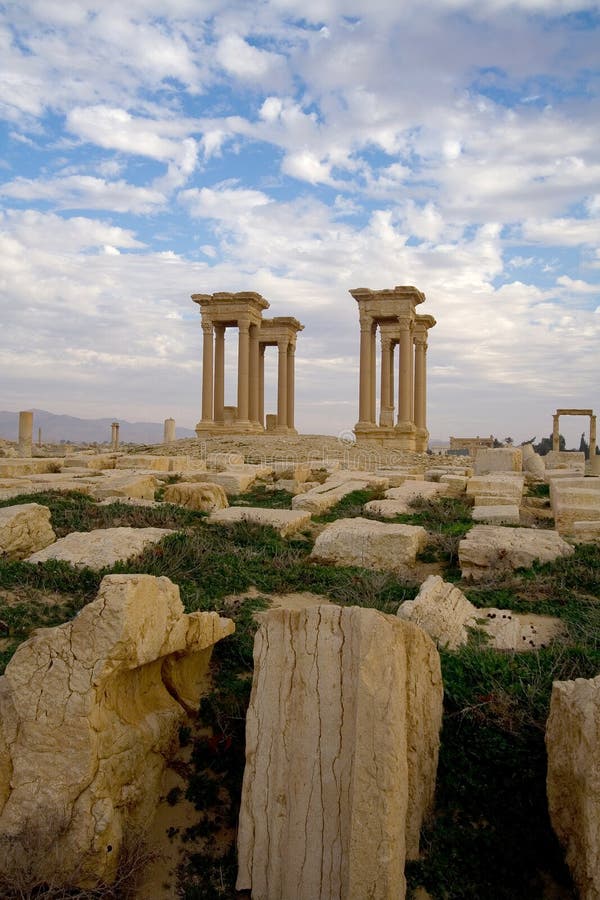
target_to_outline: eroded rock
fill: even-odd
[[[301,510],[274,509],[259,507],[228,507],[230,508],[214,512],[208,519],[209,524],[232,524],[244,521],[260,525],[274,527],[283,537],[301,530],[311,522],[311,514]]]
[[[166,757],[185,710],[197,709],[213,644],[234,630],[234,623],[211,612],[184,614],[177,587],[168,578],[143,575],[109,575],[103,579],[97,599],[85,607],[73,621],[55,628],[41,630],[18,648],[0,680],[0,838],[3,844],[0,869],[8,872],[31,850],[32,834],[48,851],[29,861],[40,880],[55,884],[87,887],[113,879],[124,840],[144,830],[154,810]]]
[[[34,503],[29,503],[0,508],[0,556],[5,556],[10,559],[22,559],[36,551],[41,550],[54,542],[56,537],[51,525],[51,517],[50,510],[45,506]]]
[[[384,570],[393,570],[409,565],[414,565],[417,553],[424,549],[428,538],[427,532],[423,527],[400,524],[389,524],[359,517],[354,518],[339,519],[327,526],[318,536],[315,542],[311,557],[325,560],[340,565],[351,565]]]
[[[117,528],[99,529],[88,532],[73,532],[44,549],[30,555],[27,561],[37,563],[53,559],[63,560],[76,567],[87,567],[99,569],[109,566],[120,560],[126,560],[140,554],[146,547],[163,539],[166,535],[174,533],[172,529],[150,528],[116,527]]]
[[[255,900],[320,900],[362,898],[397,900],[405,896],[404,861],[417,857],[420,825],[433,800],[442,708],[442,688],[439,656],[431,640],[417,627],[371,609],[330,605],[295,611],[279,609],[264,615],[255,640],[253,689],[247,719],[246,769],[244,776],[238,842],[239,860],[238,889],[251,889]]]
[[[574,549],[555,532],[544,530],[486,525],[475,525],[459,543],[459,559],[463,577],[475,580],[479,580],[500,572],[529,567],[537,560],[542,563],[553,561],[559,557],[573,554]]]
[[[199,482],[195,483],[182,483],[166,486],[163,497],[166,502],[176,504],[197,511],[210,512],[227,508],[229,504],[225,491],[221,485],[208,482]]]

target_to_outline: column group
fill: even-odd
[[[378,291],[359,289],[350,291],[359,304],[360,334],[359,399],[359,418],[355,430],[357,437],[392,441],[402,448],[425,452],[428,439],[426,407],[426,359],[428,330],[436,324],[432,316],[416,315],[415,304],[425,301],[424,295],[415,288],[401,286],[390,290]],[[380,407],[379,424],[376,419],[377,355],[377,331],[380,335]],[[397,407],[395,403],[395,353],[398,347]]]
[[[297,332],[304,328],[294,317],[262,318],[262,312],[270,306],[261,295],[251,292],[241,292],[236,294],[221,293],[209,295],[195,294],[191,298],[199,304],[202,317],[203,345],[202,417],[196,428],[198,434],[211,431],[250,432],[264,430],[264,393],[265,387],[264,370],[265,348],[272,345],[278,347],[277,432],[294,433],[295,352]],[[237,407],[233,410],[225,407],[225,331],[230,326],[238,329],[237,378]]]

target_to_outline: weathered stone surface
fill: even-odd
[[[436,482],[427,482],[406,482],[398,488],[391,488],[384,493],[386,498],[404,502],[407,504],[414,499],[428,499],[435,498],[448,494],[448,485]]]
[[[546,469],[544,458],[533,452],[532,454],[527,456],[523,463],[523,470],[528,474],[539,479],[545,479]]]
[[[459,543],[459,558],[463,577],[478,580],[500,571],[507,571],[522,567],[530,567],[534,561],[549,562],[561,556],[571,555],[575,550],[555,532],[542,530],[485,525],[475,525]]]
[[[252,469],[248,470],[240,468],[241,469],[216,472],[196,473],[194,476],[194,481],[203,482],[207,482],[221,486],[228,497],[237,495],[246,491],[253,485],[257,478],[256,472]]]
[[[28,557],[28,562],[44,562],[51,559],[65,560],[75,567],[87,567],[98,569],[111,565],[120,560],[125,560],[138,555],[150,544],[157,543],[165,536],[174,533],[171,529],[118,527],[106,529],[98,529],[88,532],[73,532],[42,550],[35,553]]]
[[[474,475],[483,475],[496,472],[521,472],[523,467],[522,462],[522,452],[520,448],[507,447],[505,448],[479,448],[476,452],[474,463]]]
[[[2,508],[0,510],[0,557],[4,556],[10,559],[22,559],[54,542],[56,537],[51,525],[51,518],[50,509],[34,502]]]
[[[116,463],[116,469],[136,469],[151,470],[159,472],[165,472],[186,471],[189,465],[189,458],[184,456],[178,456],[143,454],[126,454],[118,457]]]
[[[145,830],[154,810],[166,758],[185,710],[196,709],[206,685],[206,674],[212,645],[235,629],[232,622],[211,611],[184,615],[178,588],[169,579],[142,575],[110,575],[103,579],[97,599],[85,607],[74,620],[56,628],[41,630],[19,647],[0,680],[0,836],[6,838],[0,860],[0,870],[10,870],[20,856],[32,855],[31,836],[45,838],[36,844],[37,859],[27,861],[38,870],[40,881],[88,887],[114,877],[123,840]]]
[[[466,488],[466,495],[474,500],[475,506],[495,506],[506,505],[511,506],[520,505],[524,486],[524,476],[506,474],[502,474],[474,476],[469,479]]]
[[[311,556],[341,565],[352,565],[384,570],[393,570],[409,565],[414,565],[417,553],[424,549],[427,542],[427,531],[420,526],[383,523],[358,517],[356,518],[340,519],[328,525],[317,537]]]
[[[182,483],[166,486],[163,497],[165,501],[198,511],[211,512],[215,510],[225,509],[229,505],[226,493],[221,485],[208,482]]]
[[[273,509],[258,507],[229,507],[212,513],[208,520],[208,524],[231,524],[245,521],[260,525],[273,527],[284,537],[300,530],[307,526],[311,520],[311,513],[300,510]]]
[[[546,745],[548,757],[547,790],[550,817],[553,828],[566,852],[566,860],[578,889],[578,896],[583,900],[597,900],[600,896],[600,768],[600,676],[592,679],[579,679],[563,682],[554,682],[551,695],[550,712],[546,728]]]
[[[397,616],[424,629],[438,645],[452,650],[467,643],[469,635],[468,627],[475,627],[478,610],[457,587],[443,580],[440,576],[430,575],[423,583],[415,599],[401,604],[397,612]]]
[[[439,658],[432,642],[420,629],[374,610],[330,605],[296,611],[275,609],[263,618],[255,640],[253,689],[247,719],[246,761],[238,837],[238,889],[251,889],[254,900],[350,900],[369,897],[373,900],[401,900],[405,895],[404,861],[417,856],[420,825],[433,800],[441,720],[442,688]]]
[[[506,505],[492,506],[476,505],[472,511],[473,522],[496,525],[519,525],[520,519],[519,507],[515,505]]]
[[[555,521],[555,525],[560,534],[569,536],[574,535],[575,527],[575,522],[581,522],[600,523],[600,478],[594,477],[572,477],[563,479],[552,479],[550,483],[550,499]]]
[[[388,481],[390,488],[399,487],[407,481],[424,481],[424,474],[411,469],[393,468],[378,468],[375,472],[376,476],[384,478]]]
[[[480,609],[474,606],[456,586],[443,581],[440,576],[430,575],[422,585],[416,599],[401,604],[397,613],[398,617],[411,622],[425,630],[439,646],[453,650],[467,643],[471,629],[476,629],[488,636],[490,646],[497,650],[528,651],[544,646],[562,630],[562,624],[560,620],[549,617],[530,615],[518,615],[509,610],[490,608]]]
[[[465,493],[469,477],[464,475],[444,474],[439,478],[440,484],[448,484],[448,496],[458,497]]]
[[[80,454],[75,454],[62,460],[62,470],[68,470],[74,468],[84,468],[90,470],[98,471],[110,469],[115,469],[118,456],[114,454],[95,454],[84,453]]]
[[[0,478],[9,477],[17,477],[26,475],[43,473],[58,472],[64,460],[60,458],[12,458],[8,459],[0,459]]]
[[[570,539],[575,543],[600,543],[600,520],[596,521],[592,521],[574,522],[571,530]]]
[[[364,490],[368,488],[385,488],[388,484],[387,479],[356,471],[340,470],[327,478],[325,482],[300,495],[293,498],[292,503],[292,509],[305,510],[314,514],[323,513],[330,509],[348,494],[358,490]]]
[[[137,499],[153,499],[157,484],[156,478],[150,474],[109,474],[96,485],[90,488],[90,494],[97,499],[104,499],[108,497],[125,497]]]
[[[232,452],[212,452],[207,454],[206,459],[206,463],[209,467],[214,468],[228,469],[234,466],[243,465],[244,463],[244,458],[243,454]]]
[[[544,458],[545,466],[546,470],[561,469],[569,469],[579,474],[583,475],[585,470],[585,453],[577,451],[549,451]]]

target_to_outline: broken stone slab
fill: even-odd
[[[312,559],[319,559],[339,565],[354,566],[384,570],[394,570],[415,564],[417,553],[424,549],[428,539],[427,531],[420,526],[384,523],[358,517],[356,518],[340,519],[326,526],[316,539],[311,555]]]
[[[47,507],[36,503],[29,503],[0,508],[0,557],[17,560],[23,559],[32,553],[41,550],[54,542],[56,537],[51,524],[51,513]]]
[[[35,474],[59,472],[64,460],[63,458],[45,458],[18,458],[0,459],[0,478],[25,476]]]
[[[555,521],[555,525],[560,534],[570,537],[574,531],[574,522],[600,522],[600,478],[594,477],[577,477],[573,478],[552,480],[550,484],[550,500]]]
[[[374,471],[376,476],[387,480],[390,488],[399,487],[407,481],[411,482],[415,481],[424,482],[424,476],[422,472],[413,469],[391,468],[379,468]]]
[[[580,900],[596,900],[600,895],[600,817],[600,676],[588,680],[580,678],[570,681],[556,681],[553,685],[545,738],[548,758],[547,783],[548,806],[552,826],[565,851],[566,861],[578,890]]]
[[[480,580],[504,571],[511,571],[520,567],[528,568],[536,561],[543,563],[552,561],[560,557],[572,555],[575,550],[555,532],[547,530],[486,525],[475,525],[459,543],[459,559],[463,578]]]
[[[449,485],[448,486],[447,496],[458,497],[465,494],[469,477],[463,475],[445,474],[439,478],[440,483]]]
[[[243,465],[245,461],[243,454],[232,452],[211,452],[206,455],[206,464],[211,468],[220,468],[225,470],[235,466]]]
[[[165,502],[176,504],[192,510],[207,512],[223,509],[229,505],[226,493],[222,486],[214,483],[206,482],[198,483],[181,483],[167,486],[163,494]]]
[[[520,522],[520,516],[519,507],[515,505],[486,506],[482,505],[476,505],[472,511],[472,517],[474,522],[494,525],[509,525],[518,526]]]
[[[523,475],[504,474],[472,476],[469,480],[466,487],[466,495],[474,501],[475,506],[493,506],[506,505],[511,506],[515,505],[519,506],[522,498],[525,480]]]
[[[208,524],[220,524],[224,525],[245,522],[272,527],[284,537],[301,530],[311,523],[311,513],[300,510],[273,509],[258,507],[230,507],[227,509],[223,509],[213,512],[207,520]]]
[[[415,514],[415,510],[410,507],[404,501],[398,500],[385,499],[369,501],[365,504],[363,508],[366,513],[383,517],[384,518],[394,518],[400,515],[406,515]]]
[[[306,511],[312,514],[320,514],[328,511],[350,493],[359,490],[365,490],[370,486],[366,480],[357,481],[347,480],[341,482],[337,481],[330,485],[328,480],[324,483],[292,498],[292,509]]]
[[[0,836],[3,840],[0,871],[10,871],[24,858],[39,882],[60,886],[92,888],[115,877],[123,841],[129,836],[145,832],[158,800],[162,775],[179,726],[188,711],[195,710],[209,685],[207,670],[213,644],[234,631],[233,623],[214,612],[184,613],[177,587],[168,578],[145,575],[107,575],[102,581],[97,599],[86,606],[72,621],[58,627],[41,630],[18,648],[0,680]]]
[[[585,471],[585,453],[577,451],[549,451],[544,458],[546,470],[561,469],[568,469],[575,473],[583,475]]]
[[[159,542],[167,535],[174,533],[172,529],[117,527],[116,528],[98,529],[88,532],[72,532],[44,549],[30,555],[26,561],[33,563],[41,563],[53,559],[66,561],[75,567],[89,567],[97,570],[112,565],[118,561],[125,561],[140,554],[146,547]]]
[[[384,499],[380,500],[369,501],[364,507],[366,512],[390,518],[400,515],[408,515],[415,514],[415,509],[410,505],[413,500],[421,498],[426,499],[434,499],[448,494],[449,485],[432,482],[406,482],[398,488],[392,488],[386,491]]]
[[[405,896],[404,862],[417,857],[421,823],[433,802],[442,708],[442,687],[439,657],[432,641],[418,628],[372,609],[326,605],[300,610],[276,609],[263,616],[255,640],[253,685],[246,727],[246,759],[238,834],[238,890],[249,889],[255,898],[309,900],[364,898],[399,900]]]
[[[521,448],[507,447],[505,448],[478,448],[475,455],[474,464],[474,475],[482,475],[499,472],[521,472],[523,468],[523,461]]]
[[[96,499],[100,500],[109,497],[122,497],[138,499],[154,499],[154,494],[158,484],[156,478],[150,474],[109,474],[96,486],[91,487],[89,493]]]
[[[546,473],[546,466],[544,462],[544,458],[535,453],[533,453],[524,460],[523,469],[527,474],[537,479],[544,480]]]
[[[488,636],[490,646],[495,649],[525,652],[547,645],[564,627],[560,620],[549,617],[515,613],[510,610],[475,607],[455,585],[444,581],[440,576],[431,575],[423,583],[416,598],[401,604],[397,612],[398,617],[411,622],[425,630],[438,646],[454,650],[467,643],[472,630],[476,629]]]
[[[62,470],[68,470],[74,468],[83,468],[96,471],[114,469],[118,458],[116,454],[92,454],[83,453],[81,454],[74,454],[62,460]]]
[[[573,542],[577,544],[582,543],[600,543],[600,520],[596,521],[575,521],[573,524],[570,537]]]
[[[207,482],[221,486],[228,497],[237,495],[245,492],[254,484],[257,479],[257,475],[252,471],[244,471],[240,470],[214,472],[198,473],[194,475],[194,481]]]

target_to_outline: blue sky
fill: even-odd
[[[50,0],[22,0],[0,7],[0,311],[0,407],[7,409],[38,407],[73,415],[159,421],[173,415],[180,425],[193,426],[200,415],[201,329],[191,292],[256,290],[271,302],[271,315],[294,315],[305,324],[297,349],[297,425],[304,432],[336,434],[354,426],[358,404],[358,315],[349,288],[414,284],[428,296],[421,310],[437,317],[429,342],[429,426],[432,437],[491,433],[521,439],[549,434],[555,407],[600,407],[600,4],[561,0],[238,0],[131,0],[127,3]],[[227,400],[235,402],[235,335],[227,333]],[[274,409],[275,357],[267,359],[267,411]],[[575,444],[586,422],[575,420],[563,429]]]

